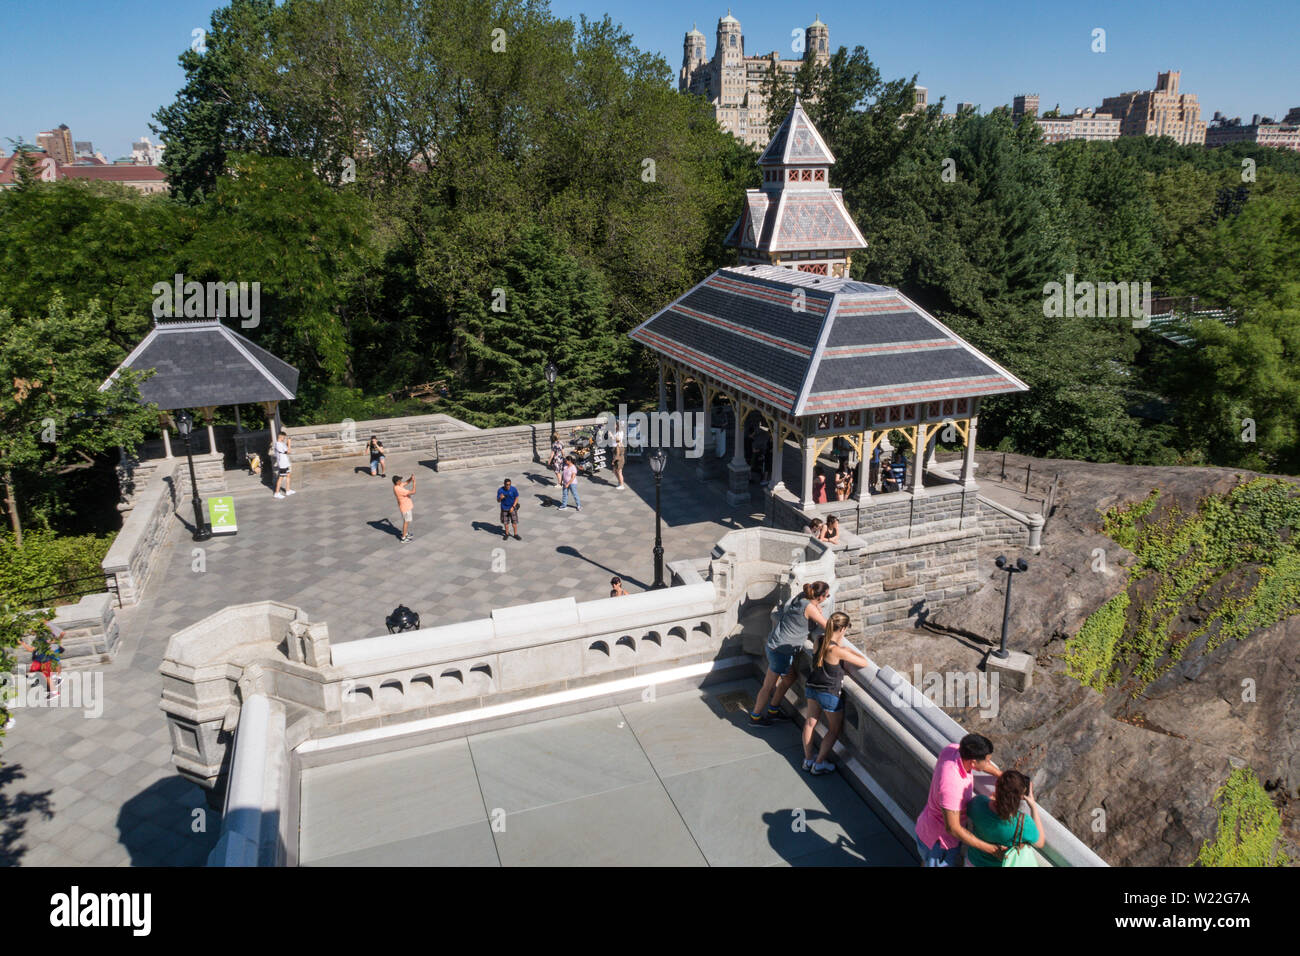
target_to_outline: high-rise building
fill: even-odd
[[[829,59],[829,27],[818,18],[804,30],[802,56],[798,59],[782,59],[778,51],[758,56],[745,56],[742,25],[729,11],[718,21],[714,54],[708,58],[705,35],[693,27],[685,36],[682,68],[679,73],[679,90],[703,96],[712,103],[717,120],[722,127],[750,145],[763,147],[770,139],[767,109],[763,94],[764,84],[772,71],[790,77],[809,59],[825,64]]]
[[[1229,119],[1216,112],[1215,121],[1206,128],[1205,146],[1210,147],[1219,147],[1239,142],[1251,142],[1260,145],[1292,150],[1300,152],[1300,107],[1292,110],[1280,124],[1267,117],[1256,114],[1250,124],[1243,124],[1240,118]]]
[[[164,147],[159,144],[152,144],[148,137],[143,137],[132,145],[132,158],[138,164],[155,166],[160,165]]]
[[[1039,109],[1039,94],[1023,94],[1013,97],[1012,119],[1018,123],[1023,116],[1037,117]]]
[[[1148,91],[1133,91],[1105,98],[1097,111],[1120,119],[1120,136],[1169,136],[1182,145],[1204,145],[1206,135],[1206,122],[1201,119],[1197,95],[1179,93],[1180,71],[1169,71],[1158,74],[1156,89]]]
[[[1053,143],[1076,139],[1095,141],[1113,141],[1120,136],[1121,121],[1107,114],[1090,109],[1076,109],[1071,117],[1040,117],[1032,119],[1042,131],[1045,143]]]
[[[75,152],[72,137],[68,126],[64,124],[53,130],[38,133],[36,139],[37,145],[45,149],[47,154],[52,157],[60,164],[70,164],[75,161]]]

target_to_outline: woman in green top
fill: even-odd
[[[1046,840],[1039,819],[1038,808],[1033,795],[1032,782],[1024,774],[1014,770],[1007,770],[998,778],[993,798],[981,795],[975,796],[967,806],[969,830],[980,840],[1009,849],[1014,838],[1018,820],[1023,815],[1019,810],[1022,800],[1028,803],[1032,819],[1024,820],[1021,841],[1040,850]],[[977,867],[1002,867],[1002,858],[968,846],[967,857],[970,864]]]

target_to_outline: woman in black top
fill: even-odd
[[[802,734],[804,754],[803,769],[817,775],[829,773],[835,769],[828,759],[842,728],[844,715],[842,694],[843,664],[861,668],[869,663],[868,659],[848,642],[846,636],[850,628],[850,618],[842,612],[835,612],[831,616],[817,646],[811,673],[806,683],[807,711]],[[814,760],[812,743],[816,726],[824,711],[828,729]]]

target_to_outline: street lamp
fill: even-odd
[[[553,362],[548,361],[544,371],[548,385],[550,404],[551,436],[556,435],[555,412],[554,385],[559,371]],[[554,441],[554,437],[550,440]]]
[[[663,578],[663,558],[664,550],[662,545],[661,528],[661,479],[667,460],[665,452],[661,448],[648,458],[655,479],[656,501],[656,533],[654,550],[655,576],[651,589],[660,589],[668,587]]]
[[[1000,649],[990,653],[1000,659],[1006,659],[1009,655],[1007,648],[1007,635],[1011,593],[1012,578],[1015,573],[1027,571],[1028,565],[1024,558],[1019,558],[1014,566],[1010,565],[1007,558],[1003,555],[999,555],[996,559],[996,566],[1001,570],[1006,571],[1008,575],[1004,607],[1004,614],[1002,624]]]
[[[193,416],[186,410],[182,410],[176,417],[176,422],[179,433],[184,440],[192,486],[192,495],[195,518],[195,529],[192,538],[196,542],[209,540],[212,536],[211,528],[204,519],[201,499],[199,493],[192,455],[191,437],[193,425]]]

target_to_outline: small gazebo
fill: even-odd
[[[727,240],[739,248],[741,265],[720,269],[629,333],[658,356],[660,408],[666,409],[665,377],[674,378],[677,411],[685,411],[684,383],[697,383],[707,417],[717,397],[727,397],[736,415],[728,497],[735,503],[749,498],[744,423],[759,414],[772,434],[771,494],[784,494],[783,447],[793,437],[802,453],[800,507],[813,505],[812,476],[817,459],[838,437],[849,445],[858,457],[857,496],[861,502],[869,490],[864,471],[874,450],[896,429],[912,447],[914,463],[902,494],[915,494],[923,488],[927,454],[940,431],[950,427],[966,445],[959,481],[971,487],[979,402],[985,396],[1029,390],[1024,383],[963,340],[896,289],[849,279],[851,253],[867,246],[829,180],[834,158],[797,100],[758,163],[763,172],[762,188],[748,191],[743,211]]]
[[[173,457],[169,434],[173,412],[190,408],[197,409],[206,421],[210,453],[216,452],[213,419],[218,406],[235,406],[237,423],[241,404],[256,404],[262,406],[272,436],[280,431],[279,402],[295,398],[299,371],[215,319],[193,319],[175,320],[156,318],[153,329],[100,388],[106,389],[123,368],[154,371],[139,387],[141,403],[158,406],[165,457]]]

